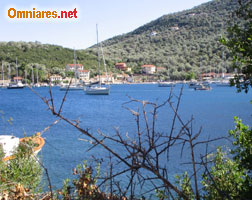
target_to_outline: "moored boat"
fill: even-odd
[[[85,94],[94,95],[109,95],[110,91],[110,88],[105,86],[93,85],[94,86],[87,87],[85,91],[87,93]]]
[[[7,89],[23,89],[24,88],[24,84],[23,86],[22,82],[18,81],[20,82],[13,82],[8,85]]]
[[[79,84],[75,85],[62,85],[60,88],[60,90],[64,91],[68,89],[69,90],[82,90],[85,88],[81,85],[77,85]]]
[[[41,150],[45,143],[44,139],[40,136],[40,133],[37,133],[36,135],[32,137],[28,137],[20,138],[14,136],[8,135],[0,135],[0,145],[2,146],[4,155],[3,161],[7,161],[10,160],[15,159],[15,154],[14,156],[15,151],[20,144],[31,141],[34,145],[32,148],[32,151],[35,156],[40,150]]]
[[[108,86],[104,86],[104,85],[102,86],[100,74],[100,57],[99,48],[98,31],[98,25],[96,25],[97,39],[97,47],[98,69],[99,81],[97,85],[93,85],[86,88],[85,89],[86,94],[91,95],[109,95],[110,91],[110,87]],[[105,60],[103,54],[102,48],[101,46],[102,57],[103,55],[104,67],[106,68]],[[105,70],[106,72],[106,69]]]
[[[18,70],[17,57],[16,59],[16,77],[13,78],[13,82],[9,83],[8,87],[6,88],[9,89],[23,89],[24,87],[23,83],[21,82],[23,78],[18,76]]]
[[[172,82],[158,82],[158,87],[173,87],[176,85]]]
[[[197,85],[198,86],[193,89],[197,90],[211,90],[212,89],[209,85],[205,85],[201,83],[200,83]]]
[[[199,87],[199,83],[197,82],[192,82],[192,81],[188,83],[189,88],[193,88],[194,89],[198,87]]]
[[[66,84],[60,86],[60,90],[64,91],[69,90],[83,90],[84,88],[85,87],[81,84],[77,82],[77,74],[76,59],[76,54],[74,49],[74,73],[75,71],[74,83],[70,84],[72,85]]]
[[[220,82],[216,82],[216,86],[221,87],[230,87],[230,82],[228,81],[218,81]]]

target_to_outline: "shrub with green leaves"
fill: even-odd
[[[41,167],[39,163],[34,156],[31,149],[33,145],[30,147],[30,141],[21,144],[16,150],[14,154],[15,158],[7,161],[3,161],[4,155],[2,147],[0,145],[0,194],[7,190],[10,196],[12,191],[16,191],[18,187],[22,186],[26,192],[35,193],[40,191],[40,187],[39,187],[41,180],[42,175],[42,171]]]
[[[204,174],[203,177],[202,184],[204,187],[204,191],[206,192],[204,196],[204,199],[238,199],[243,191],[246,178],[246,174],[244,169],[240,169],[240,164],[235,161],[229,158],[227,154],[228,153],[223,152],[221,148],[219,147],[215,156],[213,159],[213,165],[210,170],[209,173]]]

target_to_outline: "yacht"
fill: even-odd
[[[173,87],[176,85],[172,82],[158,82],[158,87]]]
[[[97,41],[97,51],[98,63],[98,67],[99,81],[97,85],[93,85],[86,88],[85,90],[86,94],[91,95],[109,95],[110,91],[110,88],[108,84],[108,86],[104,85],[101,84],[100,71],[100,56],[99,49],[98,32],[98,25],[96,25]],[[102,52],[102,54],[104,63],[104,67],[106,67],[105,60],[103,54]],[[102,51],[102,48],[101,49]]]
[[[198,90],[211,90],[212,88],[211,89],[210,85],[205,85],[202,83],[200,83],[197,85],[198,86],[193,89]]]
[[[84,88],[82,84],[78,83],[77,82],[77,74],[76,61],[76,57],[75,48],[74,50],[74,66],[75,74],[74,83],[70,85],[69,84],[65,84],[60,86],[60,90],[64,91],[67,90],[83,90]]]
[[[21,81],[17,81],[19,82],[15,82],[9,83],[9,84],[7,88],[8,89],[23,89],[24,87],[24,86]]]

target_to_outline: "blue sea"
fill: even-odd
[[[80,126],[91,133],[96,134],[100,131],[109,135],[114,135],[117,128],[124,137],[127,132],[129,136],[136,132],[136,122],[134,117],[125,107],[130,108],[136,111],[139,107],[141,111],[141,105],[134,103],[126,103],[133,99],[143,100],[160,104],[169,98],[171,88],[165,87],[158,87],[157,84],[134,84],[128,85],[112,85],[110,95],[104,96],[86,95],[84,91],[69,91],[62,112],[63,116],[71,120],[79,120]],[[195,91],[184,85],[183,92],[178,112],[181,118],[186,122],[192,118],[196,119],[191,123],[196,134],[202,126],[201,136],[198,139],[204,140],[228,135],[228,131],[234,128],[234,122],[233,117],[237,116],[242,119],[245,124],[252,125],[252,104],[249,103],[252,99],[251,90],[248,94],[242,93],[237,93],[235,88],[231,87],[216,87],[214,84],[212,91]],[[106,151],[100,147],[95,148],[87,152],[90,147],[89,143],[82,140],[85,139],[80,132],[66,123],[67,122],[60,121],[43,134],[46,143],[39,155],[44,165],[48,170],[51,181],[54,189],[61,187],[63,180],[72,176],[72,170],[84,160],[90,160],[93,155],[99,157],[106,157]],[[17,90],[0,89],[0,111],[2,111],[0,125],[0,134],[12,134],[18,137],[29,136],[37,132],[40,132],[57,120],[51,113],[45,103],[35,94],[28,88]],[[165,132],[170,130],[173,113],[167,104],[159,110],[156,129],[160,132]],[[188,166],[180,164],[185,160],[176,158],[170,164],[171,174],[181,173]],[[63,97],[65,92],[59,90],[59,87],[53,87],[52,92],[56,109],[59,109]],[[40,87],[33,89],[42,97],[49,98],[49,89]],[[175,107],[182,85],[178,84],[173,89],[174,96],[173,99]],[[210,145],[213,149],[218,145],[222,146],[231,144],[226,140],[222,140]],[[149,105],[146,110],[150,111],[151,107]],[[7,122],[11,118],[13,119],[12,123]],[[199,149],[198,155],[204,149]],[[117,149],[120,154],[122,149]],[[173,155],[171,152],[171,161]]]

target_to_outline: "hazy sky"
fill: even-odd
[[[163,15],[192,8],[196,6],[209,1],[210,0],[7,0],[0,0],[0,41],[39,41],[43,43],[55,44],[70,48],[83,49],[88,47],[96,43],[96,24],[99,24],[99,36],[100,40],[104,40],[114,36],[129,32]],[[14,21],[7,17],[8,9],[13,7],[17,10],[31,10],[35,7],[36,11],[49,10],[64,10],[68,11],[76,8],[78,19],[71,19],[69,22],[61,19],[36,21],[22,20],[15,19]]]

